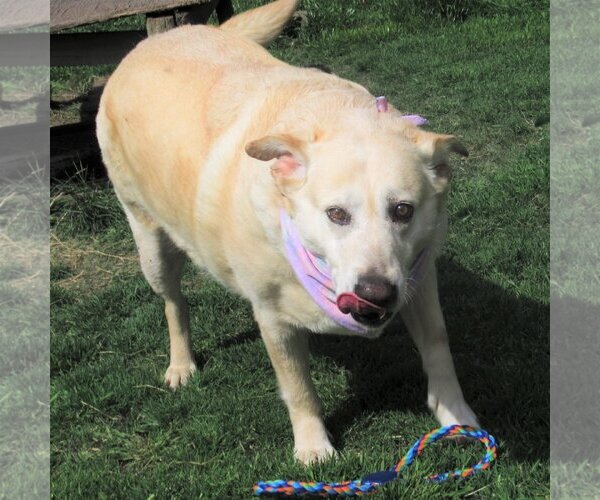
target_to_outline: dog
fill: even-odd
[[[164,299],[170,342],[170,362],[164,380],[173,389],[185,384],[196,369],[190,341],[188,308],[180,288],[182,269],[188,258],[211,273],[220,283],[249,300],[269,355],[292,423],[296,459],[306,464],[335,454],[322,419],[320,404],[309,373],[308,332],[378,337],[397,312],[401,315],[421,355],[428,382],[428,405],[442,425],[461,424],[477,426],[477,419],[465,400],[456,376],[438,296],[435,259],[444,240],[447,226],[446,204],[451,171],[448,161],[450,153],[468,154],[456,137],[424,131],[418,117],[409,117],[355,83],[315,69],[293,67],[275,58],[263,47],[278,34],[294,12],[297,0],[279,0],[237,15],[219,27],[185,26],[146,39],[127,55],[106,83],[97,117],[97,135],[108,174],[131,227],[145,277],[155,292]]]

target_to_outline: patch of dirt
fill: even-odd
[[[114,281],[132,277],[141,273],[139,259],[136,253],[117,254],[95,248],[93,240],[88,244],[72,240],[62,241],[52,232],[50,246],[50,259],[52,271],[52,283],[84,297],[90,296],[97,291],[108,286]]]

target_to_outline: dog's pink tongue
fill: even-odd
[[[384,314],[385,309],[361,298],[354,293],[342,293],[337,298],[337,305],[340,311],[345,314],[352,312],[358,313],[364,315],[369,313]]]

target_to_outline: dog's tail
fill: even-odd
[[[247,11],[235,16],[219,27],[223,30],[234,32],[239,35],[252,40],[262,45],[265,45],[278,35],[293,14],[299,0],[277,0],[266,5]]]

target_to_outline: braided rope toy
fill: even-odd
[[[427,446],[436,442],[445,437],[466,437],[478,440],[485,446],[485,455],[478,463],[470,467],[433,475],[427,478],[428,481],[438,483],[453,477],[466,478],[490,467],[497,455],[496,439],[484,430],[462,425],[452,425],[435,429],[419,438],[400,461],[389,469],[371,474],[361,479],[334,483],[293,481],[282,480],[259,482],[253,486],[254,492],[257,496],[296,495],[341,496],[359,496],[375,492],[383,485],[397,479],[400,474],[407,469],[424,450]]]

